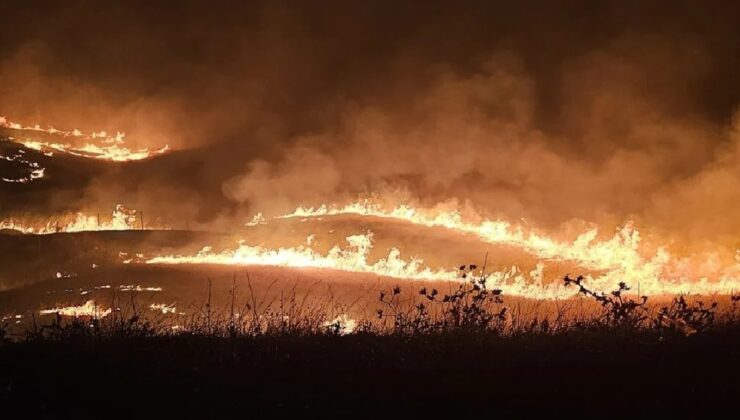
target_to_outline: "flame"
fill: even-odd
[[[250,246],[241,242],[237,249],[214,254],[211,247],[205,247],[195,255],[189,256],[175,255],[154,257],[144,261],[148,264],[206,264],[229,265],[255,265],[300,268],[316,268],[377,275],[399,279],[412,280],[419,279],[437,281],[460,281],[459,271],[455,269],[433,269],[425,267],[422,259],[415,257],[405,260],[401,256],[401,252],[396,248],[391,248],[387,257],[372,263],[367,260],[372,247],[373,232],[346,237],[347,247],[334,246],[324,255],[306,246],[271,249],[258,246]],[[571,297],[576,291],[562,287],[559,282],[543,283],[544,264],[538,264],[536,268],[529,273],[524,273],[516,265],[501,271],[486,272],[489,284],[493,287],[503,287],[508,295],[521,296],[540,299],[554,299]]]
[[[598,232],[595,228],[578,236],[573,242],[565,243],[556,241],[548,237],[501,220],[484,220],[478,223],[465,222],[458,211],[439,212],[435,216],[403,204],[389,211],[384,210],[378,205],[368,201],[364,201],[341,207],[332,207],[324,205],[317,208],[307,207],[298,207],[294,212],[277,217],[278,219],[319,217],[345,215],[357,215],[400,220],[416,225],[433,228],[443,228],[466,234],[470,234],[487,243],[514,246],[542,259],[567,261],[575,261],[585,268],[593,270],[609,270],[621,266],[631,266],[640,257],[636,252],[640,239],[639,233],[630,222],[621,227],[610,241],[594,242]]]
[[[27,147],[39,151],[43,151],[50,149],[76,156],[85,157],[118,162],[133,161],[146,159],[155,155],[163,154],[169,150],[168,144],[159,149],[151,150],[146,148],[133,151],[117,144],[104,145],[86,144],[80,147],[74,147],[68,144],[55,143],[27,140],[20,143]]]
[[[486,243],[516,247],[544,261],[571,261],[588,270],[605,272],[601,276],[589,279],[591,284],[604,290],[609,290],[620,281],[625,281],[635,287],[639,285],[641,293],[658,295],[663,294],[693,293],[706,294],[718,293],[727,294],[740,289],[740,250],[733,264],[714,269],[718,272],[712,282],[708,277],[694,274],[687,259],[673,257],[665,247],[659,247],[652,256],[643,256],[640,247],[640,233],[631,222],[623,224],[609,240],[596,241],[598,230],[594,228],[583,233],[570,242],[559,241],[531,229],[515,225],[507,221],[483,219],[477,223],[464,221],[459,211],[433,211],[402,205],[387,211],[369,199],[342,206],[299,207],[291,213],[276,217],[280,219],[323,217],[327,216],[354,215],[392,219],[430,228],[442,228],[474,236]]]
[[[34,180],[43,178],[45,174],[45,168],[40,168],[38,169],[32,169],[30,173],[27,177],[15,178],[14,179],[8,178],[4,178],[6,177],[1,178],[4,182],[11,183],[18,183],[25,184],[30,182]]]
[[[144,261],[148,264],[208,264],[231,265],[259,265],[304,268],[322,268],[361,273],[368,273],[397,278],[422,278],[434,280],[451,280],[456,278],[456,272],[445,270],[433,270],[423,266],[423,260],[413,257],[408,260],[401,259],[401,253],[396,247],[390,250],[388,256],[372,264],[367,260],[371,250],[373,233],[370,232],[346,237],[348,246],[344,249],[338,246],[331,248],[325,256],[307,246],[289,247],[274,249],[247,245],[242,241],[236,249],[213,254],[211,247],[205,247],[194,256],[184,256],[176,255],[155,257]]]
[[[117,204],[112,213],[112,217],[108,220],[100,220],[97,215],[90,215],[79,213],[70,221],[56,220],[50,220],[41,224],[32,224],[25,222],[12,219],[6,220],[0,220],[0,230],[7,229],[19,231],[28,234],[48,234],[62,232],[98,231],[109,230],[130,230],[139,229],[139,219],[135,210],[130,210],[121,204]]]
[[[172,304],[157,303],[153,303],[149,305],[149,309],[156,312],[160,312],[163,314],[175,314],[177,311],[176,305]]]
[[[104,309],[100,306],[95,304],[95,300],[88,300],[83,305],[62,307],[44,310],[40,310],[40,314],[58,314],[63,316],[76,317],[85,317],[102,318],[107,316],[113,311],[110,309]]]
[[[276,219],[321,217],[347,214],[395,219],[430,228],[443,228],[475,236],[486,243],[507,245],[521,249],[540,259],[535,269],[527,274],[515,265],[506,270],[487,273],[491,286],[503,288],[507,294],[537,299],[567,298],[577,293],[577,289],[561,287],[560,278],[545,279],[546,263],[565,261],[575,262],[585,270],[600,273],[586,276],[586,280],[595,290],[611,290],[620,282],[624,281],[642,295],[707,294],[728,294],[740,289],[740,252],[734,264],[721,268],[717,277],[711,281],[706,277],[693,277],[686,260],[674,257],[664,248],[660,248],[651,256],[642,256],[640,248],[640,233],[631,223],[624,224],[609,240],[597,241],[597,230],[593,229],[581,234],[572,241],[559,241],[540,233],[499,220],[483,220],[476,223],[463,221],[458,211],[433,213],[406,206],[400,206],[388,211],[366,201],[342,207],[299,208]],[[236,249],[214,254],[210,246],[191,256],[174,255],[155,257],[145,261],[149,264],[198,264],[261,265],[299,268],[304,267],[338,270],[357,273],[366,273],[401,279],[458,280],[459,273],[455,270],[425,267],[421,258],[402,259],[400,250],[392,248],[387,257],[372,263],[368,261],[373,236],[372,232],[346,237],[348,247],[335,246],[324,255],[311,248],[313,235],[306,238],[306,245],[274,249],[247,245],[242,241]],[[269,220],[260,215],[246,225],[267,224]]]
[[[391,248],[387,257],[380,259],[373,263],[369,262],[368,258],[373,246],[373,232],[346,237],[347,247],[334,246],[324,255],[307,246],[285,247],[274,249],[247,245],[242,241],[236,249],[215,254],[208,245],[195,255],[190,256],[174,255],[153,257],[144,262],[148,264],[205,264],[228,265],[253,265],[298,268],[317,268],[369,274],[408,280],[420,279],[438,281],[460,281],[459,271],[455,269],[434,269],[424,266],[424,261],[417,257],[412,257],[407,260],[401,258],[401,252],[396,248]],[[487,272],[489,284],[495,287],[505,287],[506,294],[541,299],[565,298],[574,295],[574,290],[561,287],[560,282],[543,283],[544,264],[538,264],[536,268],[527,274],[516,266],[500,271]],[[310,235],[306,242],[310,245]]]
[[[146,291],[155,292],[159,292],[163,290],[161,287],[143,287],[140,285],[119,285],[119,290],[122,291],[133,291],[137,292]]]
[[[0,127],[20,131],[51,135],[59,137],[84,139],[93,141],[80,146],[73,146],[67,143],[47,142],[27,139],[21,142],[25,147],[39,151],[51,156],[48,150],[52,150],[77,156],[119,162],[142,160],[157,155],[165,153],[169,150],[169,145],[153,150],[147,148],[132,150],[124,146],[125,133],[117,131],[115,135],[110,135],[105,131],[94,132],[86,134],[76,129],[69,131],[59,130],[53,127],[43,128],[37,124],[33,126],[26,126],[9,120],[5,117],[0,117]]]
[[[345,314],[341,314],[332,320],[321,324],[325,327],[339,326],[339,332],[341,335],[350,334],[354,332],[358,325],[358,323],[355,319],[351,318]]]
[[[11,156],[6,156],[0,155],[0,159],[20,164],[27,167],[30,172],[28,176],[17,178],[9,178],[1,177],[2,181],[9,183],[18,183],[25,184],[44,177],[45,173],[45,168],[40,167],[39,163],[30,161],[24,158],[25,150],[18,150],[18,152]]]

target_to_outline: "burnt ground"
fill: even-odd
[[[591,417],[616,417],[723,413],[730,417],[736,410],[740,389],[738,385],[740,330],[735,327],[684,337],[660,336],[652,332],[627,334],[607,331],[580,331],[558,334],[505,338],[449,334],[431,337],[404,337],[364,335],[336,336],[287,336],[233,339],[196,336],[72,340],[59,342],[31,342],[8,344],[0,348],[0,399],[4,413],[14,413],[9,418],[152,417],[159,414],[168,418],[280,417],[286,415],[407,418],[414,416],[490,417],[495,414],[585,415]]]

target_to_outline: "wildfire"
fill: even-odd
[[[281,219],[296,218],[304,219],[329,216],[352,215],[394,219],[421,226],[447,229],[464,234],[472,235],[484,242],[492,244],[514,246],[544,261],[574,261],[585,269],[604,272],[601,276],[589,280],[597,287],[607,290],[620,281],[626,281],[646,294],[667,294],[690,293],[710,294],[715,293],[727,294],[740,289],[740,250],[732,264],[718,267],[714,264],[693,264],[685,258],[673,257],[665,247],[659,247],[652,255],[644,256],[640,247],[640,233],[632,223],[625,223],[609,240],[597,241],[598,229],[591,229],[579,235],[572,241],[559,241],[524,226],[518,226],[506,221],[483,219],[477,222],[464,221],[459,211],[432,211],[403,205],[387,210],[367,199],[343,206],[298,207],[294,212],[277,217]],[[691,271],[691,266],[702,265],[702,270],[708,270],[713,265],[714,275],[712,279],[706,274]]]
[[[99,145],[91,144],[86,144],[80,147],[74,147],[68,144],[63,144],[27,140],[21,143],[31,149],[42,151],[49,149],[77,156],[120,162],[141,160],[146,159],[155,155],[162,154],[170,150],[168,145],[156,150],[150,150],[146,148],[133,151],[118,144]]]
[[[332,320],[328,321],[323,324],[324,327],[338,327],[339,333],[343,335],[350,334],[356,330],[358,323],[355,319],[351,318],[345,314],[341,314]]]
[[[218,253],[212,252],[212,247],[205,247],[194,256],[182,256],[178,255],[154,257],[146,261],[147,264],[207,264],[230,265],[257,265],[299,268],[318,268],[369,274],[408,280],[418,279],[440,281],[460,281],[459,272],[455,269],[433,269],[425,266],[422,259],[415,257],[405,260],[397,248],[392,248],[386,258],[382,258],[373,263],[368,260],[372,245],[373,232],[363,234],[347,236],[347,248],[335,246],[324,255],[307,246],[272,249],[241,243],[237,249]],[[561,287],[559,282],[543,283],[544,264],[540,263],[531,272],[526,273],[516,266],[512,266],[507,270],[487,272],[489,284],[496,287],[505,287],[507,294],[542,299],[565,298],[573,295],[573,290]]]
[[[88,300],[83,305],[62,307],[44,310],[40,310],[40,314],[58,314],[63,316],[76,317],[85,317],[102,318],[108,316],[113,311],[110,309],[104,309],[100,306],[95,304],[95,300]]]
[[[698,256],[683,258],[672,255],[664,246],[647,253],[641,246],[640,232],[630,223],[623,224],[610,239],[598,240],[598,229],[587,230],[570,241],[558,240],[532,228],[528,224],[520,225],[501,220],[479,219],[472,221],[464,219],[460,212],[416,208],[404,205],[388,209],[369,201],[361,201],[342,206],[299,207],[290,213],[270,218],[258,213],[246,226],[264,225],[282,219],[308,219],[347,215],[391,219],[426,228],[440,228],[475,237],[483,242],[520,249],[537,259],[536,268],[529,272],[515,265],[504,270],[487,273],[492,286],[504,288],[507,294],[542,299],[569,297],[576,293],[575,289],[561,287],[558,271],[555,277],[546,277],[547,268],[560,262],[572,262],[585,272],[588,285],[598,290],[609,290],[624,280],[636,292],[648,295],[670,295],[683,293],[706,294],[729,294],[740,289],[740,250],[733,263],[721,264],[717,258],[701,262]],[[315,236],[310,234],[302,246],[273,248],[249,245],[242,240],[235,249],[217,252],[207,245],[194,255],[138,256],[126,259],[123,263],[251,265],[303,268],[317,268],[378,275],[391,278],[453,281],[459,279],[457,270],[449,267],[429,267],[418,256],[402,257],[400,248],[392,247],[386,256],[377,260],[370,259],[374,234],[369,231],[345,237],[346,244],[336,245],[325,253],[315,250]],[[0,221],[0,229],[10,229],[39,234],[93,230],[129,230],[138,228],[139,214],[118,204],[109,220],[100,221],[98,217],[80,214],[68,222],[50,221],[37,227],[11,221]]]
[[[163,314],[175,314],[177,311],[176,305],[172,304],[167,305],[169,304],[159,303],[161,304],[155,303],[153,303],[149,305],[149,309],[156,312],[160,312]]]
[[[45,168],[42,168],[37,162],[33,162],[25,159],[25,150],[21,149],[11,156],[6,156],[0,155],[0,159],[10,162],[16,163],[26,167],[30,173],[27,176],[18,178],[9,178],[1,177],[2,181],[9,183],[18,183],[25,184],[44,177],[45,173]]]
[[[119,290],[124,291],[130,291],[139,292],[146,291],[155,292],[159,292],[163,290],[161,287],[143,287],[140,285],[119,285]]]
[[[586,276],[590,286],[602,290],[610,290],[623,280],[643,295],[670,295],[686,293],[703,294],[728,294],[740,289],[740,251],[733,264],[713,268],[714,277],[696,275],[690,260],[672,256],[663,246],[650,255],[644,256],[640,247],[640,232],[630,223],[624,224],[610,239],[598,241],[596,228],[583,233],[571,241],[558,241],[548,236],[505,221],[484,219],[476,223],[464,221],[458,211],[432,213],[407,206],[400,206],[388,211],[368,202],[359,202],[342,207],[299,208],[276,219],[354,215],[396,219],[424,227],[443,228],[474,236],[487,243],[511,246],[523,250],[539,259],[538,267],[526,274],[516,265],[505,271],[488,273],[491,283],[497,287],[504,287],[508,294],[544,299],[572,296],[577,290],[561,288],[558,278],[545,279],[544,273],[547,263],[565,261],[575,262],[585,270],[599,273]],[[392,248],[387,257],[374,262],[368,261],[373,235],[369,233],[346,237],[347,247],[334,246],[326,255],[312,249],[310,235],[305,246],[271,249],[242,243],[234,250],[215,253],[207,246],[194,256],[161,256],[147,260],[147,264],[203,264],[258,265],[323,268],[360,273],[367,273],[403,279],[455,280],[458,274],[455,270],[426,268],[420,258],[402,259],[398,248]],[[260,214],[246,225],[266,224],[269,220]],[[707,265],[703,265],[701,270],[707,270]]]
[[[63,232],[74,232],[104,230],[133,230],[141,227],[139,216],[135,210],[130,210],[121,204],[117,204],[110,219],[102,220],[96,215],[90,215],[77,213],[72,220],[67,221],[63,220],[50,220],[40,224],[30,224],[26,222],[13,220],[0,220],[0,230],[7,229],[19,231],[28,234],[47,234]]]
[[[437,280],[450,280],[455,278],[456,272],[445,270],[433,270],[423,266],[423,260],[413,257],[408,260],[401,259],[401,253],[396,247],[390,250],[388,256],[372,264],[367,260],[371,250],[373,233],[369,232],[365,234],[346,236],[347,247],[343,248],[336,246],[330,249],[326,255],[322,255],[308,246],[288,247],[274,249],[247,245],[243,242],[234,250],[217,253],[212,252],[212,247],[205,247],[194,256],[163,256],[151,258],[145,262],[149,264],[209,264],[232,265],[258,265],[309,268],[323,268],[361,273],[368,273],[397,278],[421,278]]]
[[[580,235],[572,242],[559,242],[549,237],[510,223],[506,221],[485,219],[477,223],[463,221],[459,211],[442,211],[432,215],[430,212],[403,205],[390,210],[384,210],[380,206],[369,201],[363,201],[340,207],[321,206],[317,208],[298,207],[294,212],[277,217],[278,219],[323,217],[327,216],[354,215],[393,219],[425,227],[448,229],[460,233],[473,235],[484,242],[492,244],[502,244],[520,248],[539,258],[548,260],[575,261],[585,268],[595,270],[610,270],[620,267],[635,267],[637,262],[644,262],[637,252],[640,239],[639,233],[631,223],[625,224],[609,241],[595,242],[598,230],[592,229]],[[646,269],[650,269],[644,264],[639,264]],[[661,254],[655,258],[663,258]],[[639,269],[636,273],[642,274]]]
[[[9,120],[5,117],[0,117],[0,127],[18,131],[50,135],[58,137],[83,139],[89,142],[81,146],[74,146],[68,143],[46,142],[28,139],[21,142],[25,147],[39,151],[49,155],[50,151],[56,151],[76,156],[119,162],[142,160],[157,155],[165,153],[170,149],[168,145],[158,149],[152,150],[145,148],[137,150],[132,150],[124,146],[125,133],[117,131],[115,135],[110,135],[105,131],[94,132],[89,134],[84,133],[76,129],[69,131],[59,130],[53,127],[43,128],[37,124],[33,126],[26,126]]]
[[[154,257],[146,260],[146,264],[206,264],[229,265],[255,265],[300,268],[317,268],[369,274],[406,280],[419,279],[441,281],[460,281],[459,272],[455,269],[433,269],[425,266],[423,260],[417,257],[402,259],[400,249],[391,248],[387,256],[374,262],[369,262],[369,254],[373,247],[373,232],[346,237],[347,247],[334,246],[324,255],[310,248],[312,235],[307,238],[305,246],[289,247],[274,249],[247,245],[242,242],[235,250],[214,253],[211,247],[205,247],[194,256],[175,255]],[[492,285],[505,286],[508,294],[536,298],[564,298],[573,295],[572,289],[565,289],[555,282],[544,284],[543,279],[544,264],[538,264],[535,269],[528,273],[523,272],[518,266],[512,266],[507,270],[487,272],[488,278]]]

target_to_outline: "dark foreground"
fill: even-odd
[[[579,332],[509,338],[457,336],[412,337],[363,335],[337,336],[281,336],[231,339],[194,336],[88,339],[61,341],[33,341],[0,346],[0,398],[4,418],[110,418],[163,415],[167,418],[276,417],[297,412],[312,415],[339,415],[355,417],[434,415],[445,413],[458,416],[501,413],[584,414],[592,417],[679,413],[736,413],[740,402],[740,329],[730,328],[684,337],[659,337],[653,332],[622,334],[604,331]]]

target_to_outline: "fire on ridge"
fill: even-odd
[[[100,214],[92,214],[79,212],[72,216],[53,218],[40,222],[33,222],[23,218],[11,218],[0,221],[0,230],[12,230],[27,234],[42,234],[65,233],[89,231],[112,231],[135,230],[144,230],[144,225],[142,219],[142,212],[126,208],[123,204],[117,204],[110,216],[105,215],[101,218]],[[159,230],[167,229],[166,227],[156,226]]]
[[[591,286],[604,291],[623,280],[643,294],[662,295],[685,293],[708,294],[728,294],[740,289],[740,260],[716,266],[712,272],[707,272],[706,256],[681,257],[672,254],[663,246],[651,253],[642,246],[640,232],[630,223],[625,224],[609,239],[597,239],[597,229],[587,230],[571,240],[560,240],[524,225],[513,224],[507,221],[483,219],[476,221],[465,220],[457,211],[437,211],[405,205],[387,209],[368,201],[359,201],[343,206],[324,205],[317,208],[299,207],[290,213],[269,218],[259,215],[247,225],[242,238],[234,248],[216,251],[205,242],[198,253],[162,254],[152,251],[133,260],[128,259],[123,263],[165,265],[196,264],[237,265],[242,266],[256,265],[295,268],[315,268],[376,275],[407,280],[416,279],[455,281],[458,274],[455,268],[430,265],[422,257],[404,252],[401,244],[392,244],[380,258],[370,256],[376,245],[375,235],[371,229],[360,228],[363,219],[395,220],[425,229],[441,229],[474,238],[484,244],[499,245],[519,250],[533,258],[537,263],[533,270],[525,269],[516,263],[490,272],[492,283],[503,288],[513,295],[544,299],[568,297],[577,291],[561,288],[551,269],[561,263],[571,263],[589,273],[586,278]],[[344,241],[334,238],[330,249],[321,252],[316,246],[315,235],[309,234],[302,245],[263,244],[250,231],[251,227],[293,219],[304,223],[348,215],[357,219],[359,232],[347,235]],[[0,228],[13,229],[32,234],[105,230],[139,230],[140,214],[119,204],[109,218],[101,222],[98,217],[80,213],[75,218],[64,223],[50,221],[39,226],[25,225],[21,222],[0,221]]]
[[[273,220],[297,218],[307,221],[317,218],[345,215],[397,220],[426,228],[443,228],[458,233],[475,237],[484,243],[509,246],[520,249],[536,258],[539,262],[536,269],[528,273],[514,265],[509,269],[491,273],[493,284],[505,288],[513,295],[544,299],[573,296],[577,291],[560,288],[557,279],[544,279],[543,272],[548,263],[573,262],[586,270],[600,273],[587,276],[589,284],[601,290],[608,290],[623,280],[644,294],[663,295],[687,293],[708,294],[728,294],[740,289],[740,254],[733,262],[715,267],[713,272],[705,273],[713,254],[682,257],[671,254],[666,247],[659,247],[653,254],[640,247],[641,240],[640,233],[632,223],[626,223],[608,240],[597,240],[597,229],[592,229],[581,234],[571,241],[559,241],[544,233],[505,221],[484,219],[477,222],[465,221],[457,211],[435,212],[404,205],[388,210],[368,201],[361,201],[343,206],[324,205],[317,208],[300,207],[291,213],[269,219],[259,214],[246,226],[265,224]],[[197,264],[264,265],[327,268],[407,279],[455,280],[456,272],[452,269],[433,269],[424,265],[423,260],[415,257],[401,259],[401,251],[395,247],[389,250],[388,256],[373,263],[368,261],[369,252],[373,246],[373,233],[365,234],[347,236],[345,246],[338,244],[325,254],[318,253],[311,248],[311,237],[307,238],[306,246],[273,249],[241,243],[236,249],[215,253],[208,245],[195,255],[174,255],[154,257],[148,260],[148,264]]]
[[[125,146],[125,133],[119,131],[114,135],[110,135],[105,131],[85,133],[77,129],[69,131],[60,130],[53,127],[43,128],[38,124],[29,126],[14,122],[5,117],[0,117],[0,127],[18,132],[25,135],[41,134],[64,138],[72,138],[87,142],[81,146],[63,142],[48,142],[30,138],[20,141],[25,147],[39,151],[51,156],[56,152],[64,153],[76,156],[118,162],[134,161],[141,160],[165,153],[169,150],[169,144],[157,149],[144,148],[136,150],[131,150]]]

